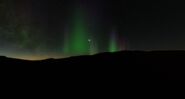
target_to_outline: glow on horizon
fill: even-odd
[[[24,60],[28,60],[33,61],[43,60],[51,58],[58,59],[63,58],[67,58],[67,57],[60,55],[62,56],[56,55],[39,55],[31,54],[33,55],[29,54],[31,55],[14,55],[8,56],[6,57],[12,58]]]

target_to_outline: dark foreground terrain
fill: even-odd
[[[149,52],[139,51],[125,51],[121,52],[109,53],[104,53],[91,56],[82,56],[72,57],[64,59],[50,59],[39,61],[30,61],[14,59],[9,58],[5,57],[0,57],[0,64],[1,68],[6,68],[6,72],[20,73],[20,75],[26,75],[24,74],[34,75],[38,75],[58,77],[64,77],[69,76],[69,78],[74,77],[78,77],[82,79],[88,79],[92,78],[96,79],[125,80],[185,80],[185,51],[153,51]]]

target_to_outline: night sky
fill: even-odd
[[[134,1],[128,0],[0,0],[0,55],[25,59],[57,58],[70,57],[68,56],[85,55],[94,54],[102,52],[113,52],[123,50],[185,50],[185,17],[184,2],[175,2],[171,0],[166,1],[138,0]]]

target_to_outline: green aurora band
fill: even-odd
[[[1,46],[0,51],[4,56],[4,53],[9,53],[9,56],[14,55],[15,57],[20,55],[25,57],[30,55],[32,56],[36,55],[40,56],[55,57],[55,56],[63,58],[65,57],[83,55],[92,55],[98,53],[107,51],[108,52],[114,52],[118,51],[123,48],[120,48],[121,42],[119,44],[115,29],[111,32],[112,33],[109,38],[105,38],[101,39],[101,32],[105,31],[101,31],[101,25],[97,25],[96,18],[91,18],[92,17],[89,10],[82,6],[77,4],[72,11],[69,11],[69,16],[62,25],[66,25],[66,28],[61,27],[61,29],[57,28],[53,28],[55,25],[50,25],[50,21],[52,24],[53,17],[48,17],[51,15],[46,10],[40,9],[40,11],[34,13],[34,8],[31,4],[31,0],[30,2],[21,3],[10,0],[2,0],[5,2],[0,3],[1,12],[0,17],[2,19],[0,23],[0,34],[1,40],[0,44]],[[92,19],[95,24],[89,23],[89,19]],[[43,11],[47,12],[43,13],[36,15]],[[60,33],[64,28],[65,30],[64,32]],[[54,36],[52,35],[53,31],[58,33],[54,33]],[[94,28],[96,31],[90,30]],[[59,21],[56,25],[57,25],[61,22]],[[111,33],[108,33],[104,35],[108,35]],[[46,14],[46,17],[42,16]],[[102,41],[106,39],[108,41]],[[51,30],[56,29],[56,31]],[[59,37],[54,37],[56,36],[61,36]],[[96,28],[100,28],[100,30],[98,29]],[[100,35],[97,34],[100,33]]]
[[[75,12],[74,18],[72,20],[72,26],[71,30],[69,34],[67,33],[65,33],[64,48],[63,50],[65,54],[70,55],[68,54],[73,55],[78,55],[89,54],[89,46],[88,37],[88,33],[85,21],[84,19],[85,19],[83,11],[79,8],[80,9],[76,9]]]

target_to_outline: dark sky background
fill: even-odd
[[[63,57],[81,54],[96,53],[108,51],[129,50],[185,50],[185,18],[184,1],[179,2],[170,0],[166,1],[136,0],[137,1],[125,0],[0,0],[0,55],[22,58],[26,58],[45,57]]]

